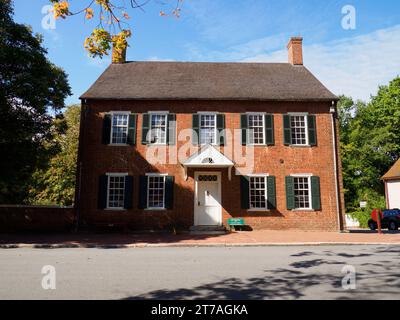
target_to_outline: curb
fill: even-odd
[[[239,247],[275,247],[284,246],[288,247],[309,246],[371,246],[375,245],[396,246],[400,246],[400,243],[374,242],[305,242],[301,243],[296,243],[207,243],[203,244],[187,243],[164,243],[154,244],[150,243],[136,244],[106,244],[102,245],[94,244],[17,244],[0,244],[0,249],[21,249],[25,248],[30,249],[66,249],[64,248],[75,249],[81,248],[88,249],[123,249],[146,248],[169,248],[167,247],[176,248],[180,247],[182,248],[205,247],[224,247],[228,248]]]

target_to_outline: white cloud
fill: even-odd
[[[369,100],[371,94],[375,94],[379,85],[387,84],[392,79],[400,74],[400,55],[398,50],[400,41],[400,25],[389,28],[378,30],[368,34],[320,44],[309,45],[304,47],[304,60],[305,66],[335,94],[345,94],[351,96],[355,99]],[[248,62],[287,62],[287,49],[265,53],[261,51],[257,54],[241,59],[241,61]]]

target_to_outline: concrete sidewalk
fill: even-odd
[[[265,230],[258,230],[250,232],[236,232],[219,235],[199,235],[183,234],[175,235],[168,233],[162,233],[140,234],[136,233],[128,234],[102,234],[88,233],[66,234],[0,234],[0,248],[20,248],[24,247],[35,248],[122,248],[149,247],[173,247],[180,246],[184,247],[193,246],[247,246],[300,245],[341,245],[345,244],[352,245],[368,244],[385,245],[400,245],[400,232],[390,232],[386,231],[380,235],[375,232],[367,230],[352,230],[344,233],[332,232],[275,231]]]

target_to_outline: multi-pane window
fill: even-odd
[[[111,141],[112,144],[126,144],[127,142],[128,130],[128,125],[129,115],[127,114],[113,114],[112,120]]]
[[[165,176],[148,176],[148,208],[161,208],[161,209],[165,207]]]
[[[264,115],[262,114],[249,114],[248,117],[249,140],[250,144],[264,144]]]
[[[311,207],[311,203],[310,198],[311,194],[310,185],[310,178],[308,177],[294,177],[294,193],[295,209],[310,209]]]
[[[167,115],[165,114],[151,114],[151,128],[150,126],[151,132],[151,143],[161,144],[165,144],[166,142],[167,134],[166,136],[167,128]]]
[[[264,176],[260,176],[258,177],[249,177],[249,183],[250,209],[267,209],[267,178]]]
[[[291,118],[291,129],[292,135],[291,140],[293,145],[307,145],[308,141],[307,140],[307,123],[306,116],[304,115],[293,115],[289,118]]]
[[[216,142],[216,135],[217,131],[216,124],[216,115],[214,114],[204,114],[200,115],[200,144],[215,144]]]
[[[110,208],[117,208],[119,209],[124,207],[124,203],[125,183],[125,176],[123,175],[112,175],[108,176],[108,186],[107,207]]]

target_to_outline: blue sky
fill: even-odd
[[[376,92],[378,85],[385,84],[400,73],[400,0],[359,0],[355,1],[329,0],[184,0],[181,18],[159,17],[159,10],[168,10],[175,0],[152,0],[143,11],[129,8],[130,23],[133,33],[127,55],[128,60],[220,61],[257,62],[287,62],[286,44],[290,36],[304,36],[304,63],[334,94],[346,94],[358,99],[366,100]],[[47,30],[42,27],[42,21],[46,14],[42,12],[44,6],[49,4],[49,0],[14,0],[15,21],[31,25],[34,31],[43,34],[45,46],[50,60],[61,67],[68,73],[73,95],[67,99],[67,104],[79,102],[79,96],[91,85],[111,61],[109,57],[94,60],[88,57],[83,47],[84,38],[89,35],[95,23],[85,22],[83,16],[76,16],[63,20],[57,20],[55,30]],[[356,11],[356,29],[346,31],[342,26],[343,13],[342,8],[347,5],[352,5]],[[72,10],[80,9],[80,4],[90,0],[70,0]]]

